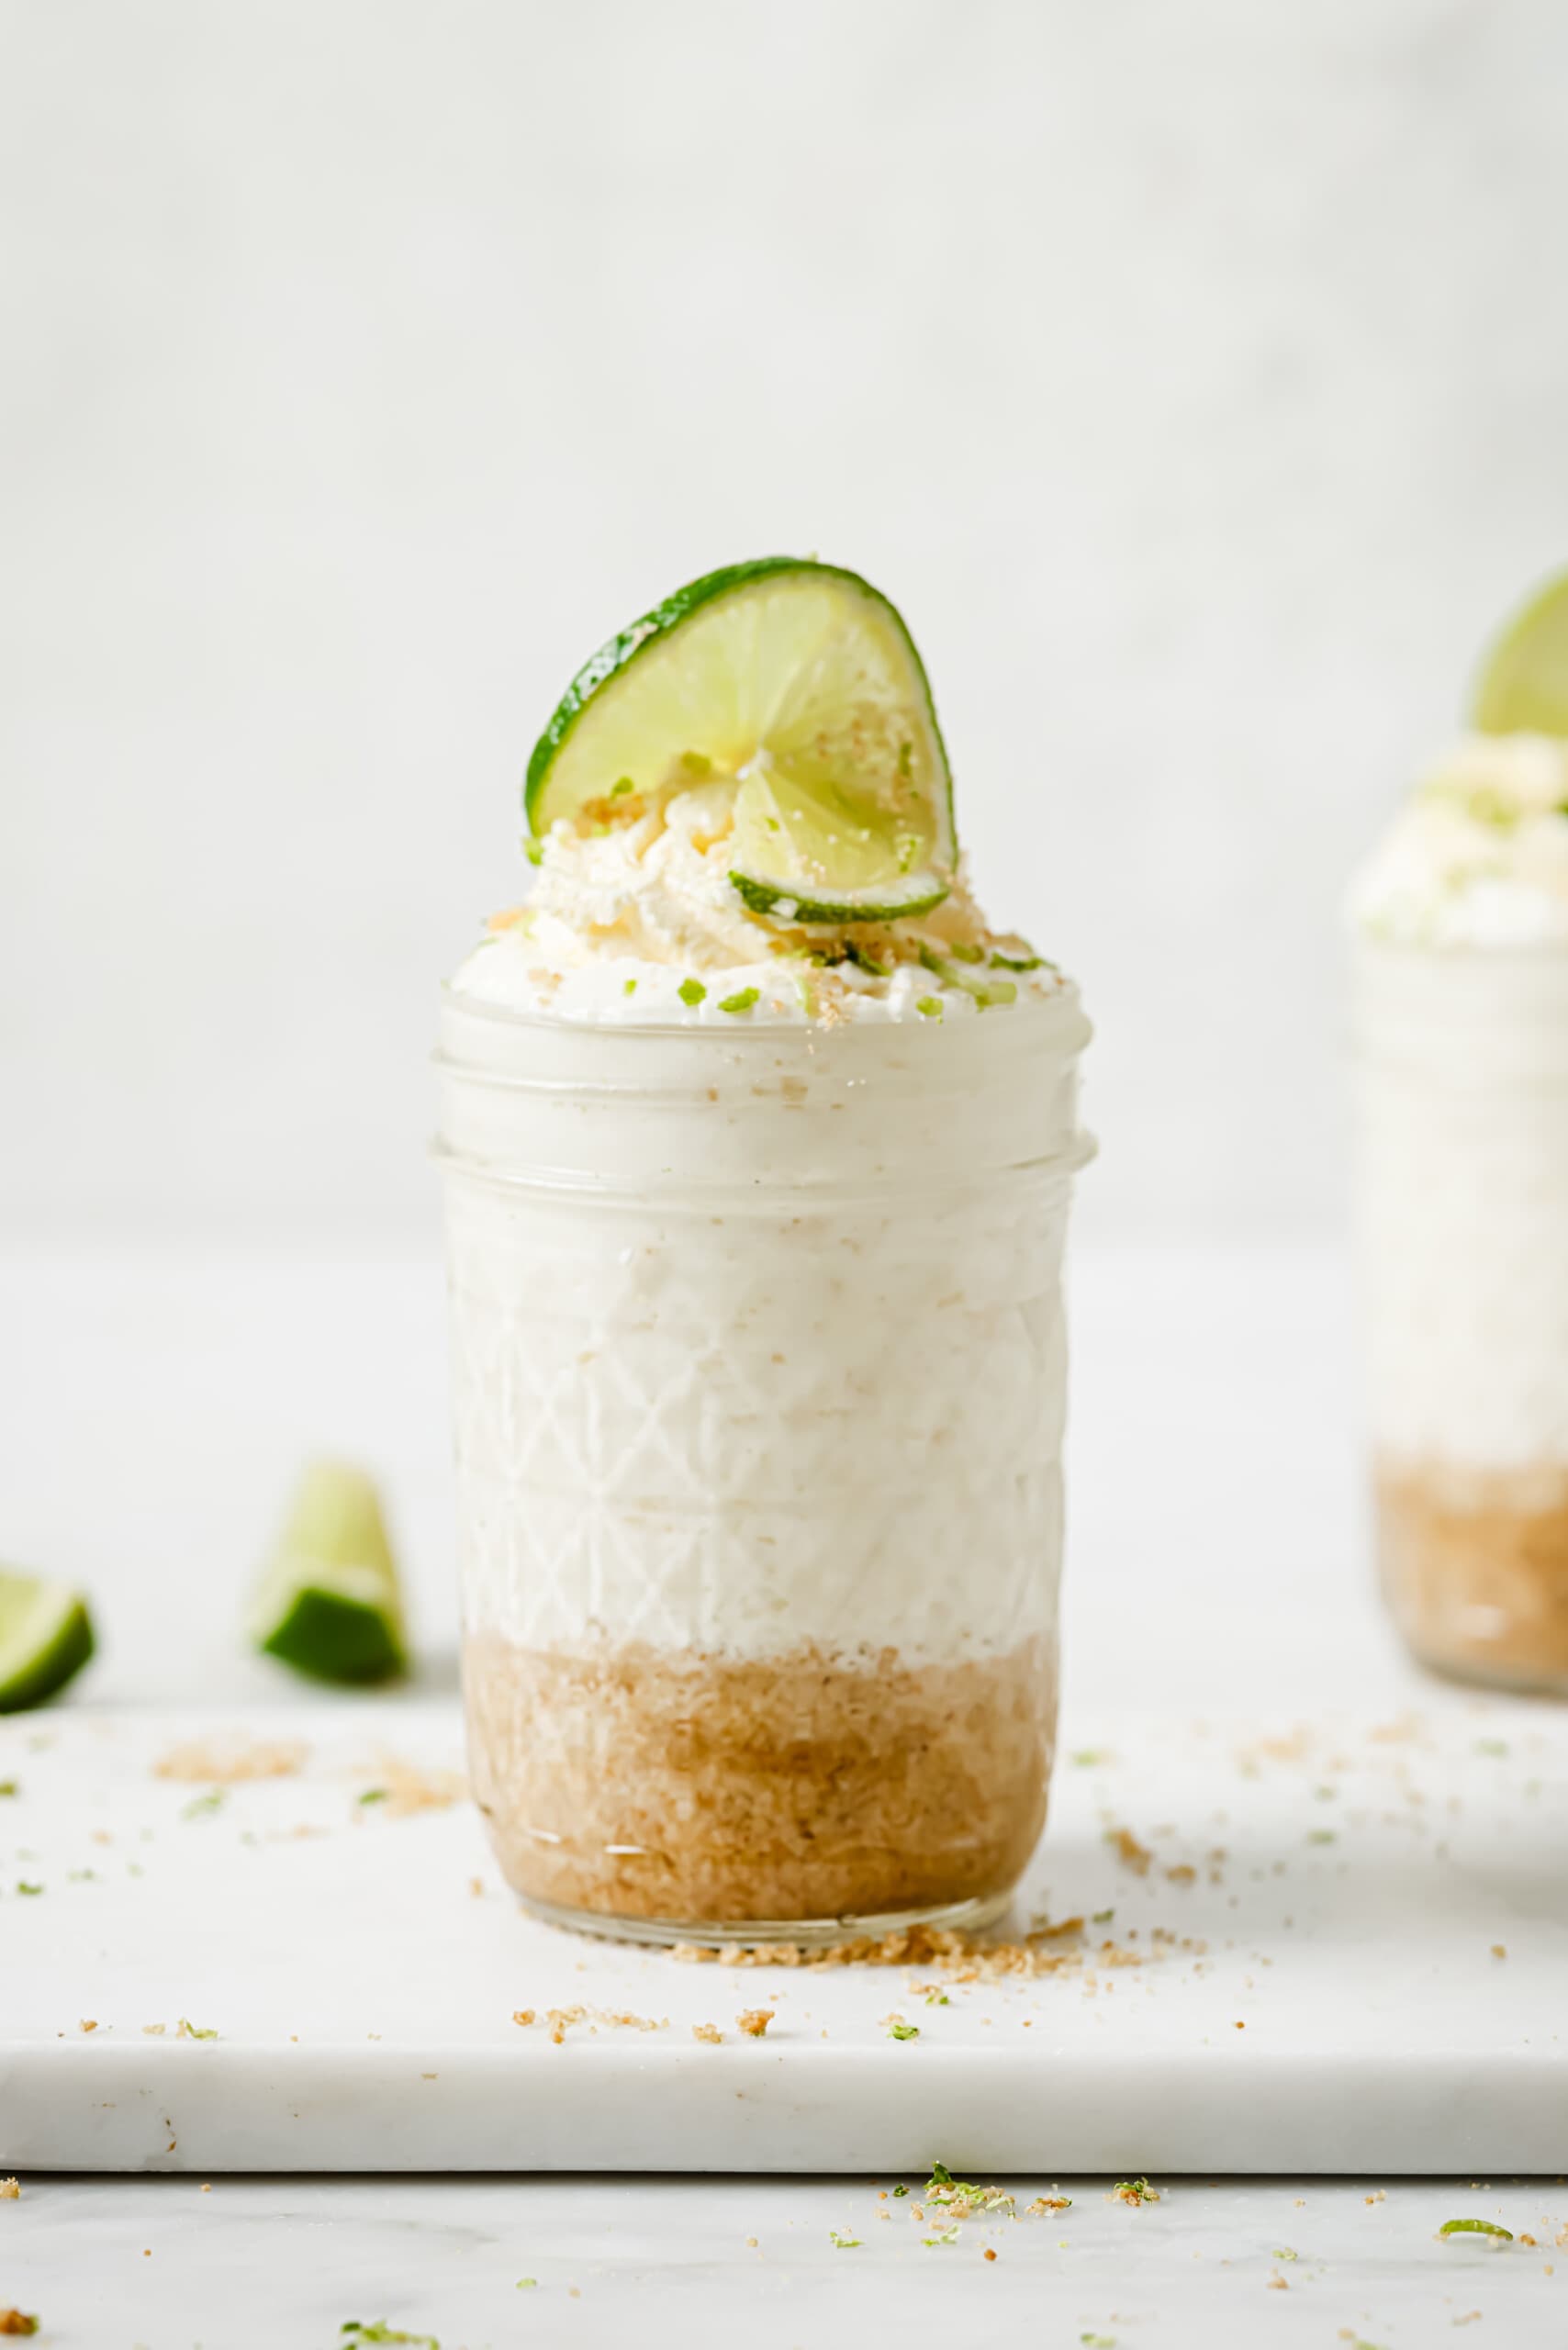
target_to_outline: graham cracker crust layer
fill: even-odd
[[[1379,1561],[1385,1595],[1406,1640],[1422,1662],[1462,1678],[1568,1694],[1568,1471],[1554,1463],[1519,1471],[1479,1471],[1447,1463],[1390,1464],[1377,1466],[1376,1491]]]
[[[806,1646],[778,1660],[741,1661],[664,1652],[636,1644],[577,1658],[521,1649],[490,1633],[465,1642],[464,1672],[472,1782],[505,1876],[521,1895],[610,1918],[715,1923],[826,1919],[935,1908],[1010,1890],[1023,1871],[1044,1823],[1057,1717],[1054,1650],[1037,1639],[998,1659],[907,1668],[894,1651],[855,1663]]]

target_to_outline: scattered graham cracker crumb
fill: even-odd
[[[1282,2276],[1275,2274],[1270,2277],[1267,2283],[1267,2288],[1273,2290],[1289,2290],[1287,2280]]]
[[[670,1955],[687,1964],[789,1967],[801,1969],[855,1966],[903,1966],[937,1971],[963,1984],[1016,1976],[1036,1976],[1079,1970],[1085,1962],[1082,1952],[1047,1950],[1039,1944],[1053,1938],[1052,1930],[1032,1932],[1023,1942],[995,1942],[954,1930],[918,1926],[891,1931],[879,1938],[862,1936],[827,1946],[776,1944],[734,1949],[698,1943],[677,1944]],[[1103,1944],[1100,1958],[1106,1964],[1135,1966],[1144,1963],[1138,1953]],[[1053,1931],[1062,1934],[1083,1922],[1074,1919]]]
[[[167,2029],[163,2023],[159,2022],[145,2025],[140,2029],[145,2036],[162,2036]]]
[[[531,2026],[536,2019],[536,2011],[532,2009],[523,2009],[513,2012],[512,2020],[515,2024],[524,2027]]]
[[[86,2034],[96,2031],[98,2027],[96,2020],[88,2020],[84,2019],[79,2020],[79,2029],[82,2033]]]
[[[1363,2199],[1368,2206],[1386,2200],[1385,2191],[1380,2188],[1374,2192],[1365,2196]]]
[[[485,1888],[482,1877],[476,1875],[471,1877],[468,1882],[468,1888],[472,1897],[483,1897]]]
[[[1491,1955],[1497,1959],[1506,1959],[1507,1953],[1506,1946],[1500,1943],[1495,1943],[1491,1946]]]
[[[403,1818],[423,1811],[447,1808],[466,1798],[469,1791],[465,1776],[455,1770],[418,1766],[384,1751],[370,1775],[375,1785],[385,1790],[385,1801],[377,1807],[386,1818]]]
[[[32,2335],[38,2329],[38,2320],[12,2308],[0,2311],[0,2334],[15,2336]]]
[[[21,2193],[19,2182],[16,2177],[0,2178],[0,2199],[19,2199]]]
[[[761,2009],[744,2010],[736,2018],[738,2028],[748,2036],[760,2038],[766,2034],[768,2025],[774,2018],[776,2010]]]
[[[692,2037],[699,2042],[711,2044],[719,2044],[722,2041],[722,2035],[719,2028],[710,2022],[697,2024],[692,2027]]]
[[[1517,2241],[1522,2245],[1533,2248],[1537,2248],[1537,2240],[1533,2234],[1522,2232],[1518,2236]]]
[[[758,2239],[755,2236],[748,2236],[745,2240],[746,2248],[756,2248],[758,2244]]]
[[[203,2183],[199,2191],[205,2193],[212,2192],[210,2183]]]
[[[1125,1826],[1105,1830],[1105,1840],[1113,1845],[1120,1861],[1140,1876],[1147,1874],[1153,1858],[1152,1852]]]
[[[984,2250],[983,2256],[985,2260],[994,2262],[997,2258],[997,2255],[994,2249],[988,2247]]]
[[[300,1770],[309,1752],[305,1742],[267,1740],[242,1742],[216,1739],[185,1742],[172,1749],[151,1765],[154,1776],[185,1782],[230,1785],[293,1775]]]
[[[1189,1864],[1178,1864],[1167,1868],[1164,1873],[1167,1879],[1173,1883],[1184,1885],[1193,1883],[1197,1875],[1196,1868]]]

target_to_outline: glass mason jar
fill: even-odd
[[[1055,1731],[1065,1346],[1059,1278],[1071,1177],[1089,1151],[1076,1119],[1076,1060],[1091,1031],[1067,985],[1047,999],[946,1022],[629,1026],[527,1016],[447,993],[440,1053],[467,1730],[475,1791],[506,1876],[532,1908],[555,1920],[646,1940],[812,1940],[846,1923],[983,1922],[1003,1908],[1043,1826]]]
[[[1559,948],[1426,948],[1360,940],[1353,976],[1360,1135],[1359,1225],[1368,1341],[1378,1558],[1385,1596],[1406,1643],[1424,1664],[1466,1680],[1568,1695],[1568,952]]]

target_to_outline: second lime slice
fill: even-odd
[[[536,835],[554,823],[704,780],[734,785],[730,879],[752,911],[805,923],[886,920],[926,911],[947,894],[957,860],[948,767],[924,670],[903,621],[890,601],[856,573],[812,561],[777,555],[726,567],[685,587],[606,644],[574,679],[530,760],[526,787],[527,815]]]
[[[1549,581],[1508,624],[1487,655],[1474,697],[1473,720],[1479,731],[1493,735],[1524,732],[1568,739],[1568,571]]]

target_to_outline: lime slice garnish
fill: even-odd
[[[886,920],[927,910],[947,894],[957,858],[947,763],[923,664],[898,610],[861,576],[831,565],[771,556],[714,572],[678,591],[603,646],[575,677],[530,759],[524,795],[531,829],[542,836],[556,820],[599,812],[701,781],[732,780],[735,789],[731,879],[752,911],[801,923]]]
[[[255,1599],[251,1631],[256,1646],[309,1677],[342,1684],[368,1684],[390,1678],[406,1669],[408,1651],[398,1578],[375,1488],[365,1474],[345,1464],[325,1461],[310,1465],[300,1481],[281,1540],[266,1564]]]
[[[1525,733],[1568,738],[1568,571],[1549,581],[1507,625],[1488,654],[1478,682],[1473,705],[1473,723],[1480,732],[1494,735]]]
[[[81,1593],[62,1583],[0,1569],[0,1713],[18,1711],[39,1705],[64,1686],[92,1656],[95,1643],[87,1603]]]

